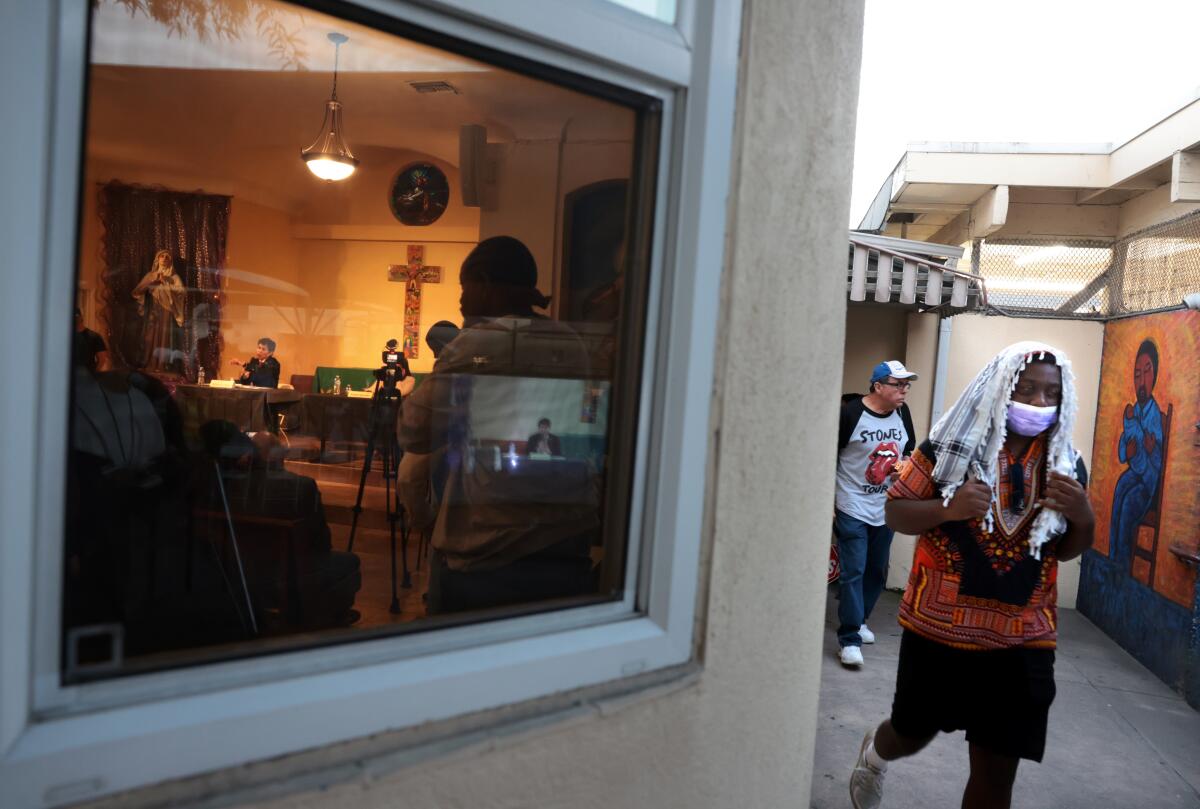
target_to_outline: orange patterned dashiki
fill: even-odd
[[[1054,648],[1056,644],[1057,561],[1052,542],[1043,547],[1041,561],[1029,554],[1028,538],[1037,511],[1032,505],[1042,497],[1046,480],[1045,439],[1041,435],[1032,442],[1022,459],[1013,457],[1006,448],[1001,448],[998,467],[998,496],[992,507],[994,530],[986,535],[982,520],[946,522],[927,530],[918,538],[909,581],[900,606],[899,621],[903,627],[929,639],[960,649],[979,650],[1015,647]],[[926,441],[916,450],[887,494],[889,499],[925,500],[941,497],[931,477],[936,460],[931,443]],[[1024,489],[1017,493],[1014,483],[1019,473]]]

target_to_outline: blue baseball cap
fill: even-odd
[[[896,379],[910,379],[914,380],[918,379],[918,375],[910,371],[898,360],[889,360],[878,364],[873,370],[870,383],[873,384],[889,377],[890,376]]]

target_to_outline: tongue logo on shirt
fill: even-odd
[[[888,441],[880,443],[870,454],[865,475],[867,482],[873,485],[879,485],[884,483],[899,458],[898,446],[895,442]]]

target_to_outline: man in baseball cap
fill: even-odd
[[[885,381],[890,377],[896,381],[908,379],[914,381],[918,380],[918,374],[908,370],[899,360],[889,360],[879,363],[873,370],[870,381],[873,389],[876,382]]]
[[[887,360],[874,367],[870,381],[870,391],[866,396],[853,398],[842,406],[839,430],[834,529],[837,539],[841,571],[839,582],[839,659],[845,667],[858,668],[863,665],[861,645],[874,643],[874,636],[866,622],[885,584],[893,532],[885,525],[884,509],[894,467],[901,458],[911,453],[915,445],[914,429],[905,401],[909,387],[918,377],[897,360]]]

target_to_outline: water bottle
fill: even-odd
[[[332,394],[337,395],[341,395],[341,384],[340,375],[335,375],[333,382]]]
[[[205,369],[201,365],[198,371],[197,382],[198,385],[202,386],[206,384],[206,380]]]

